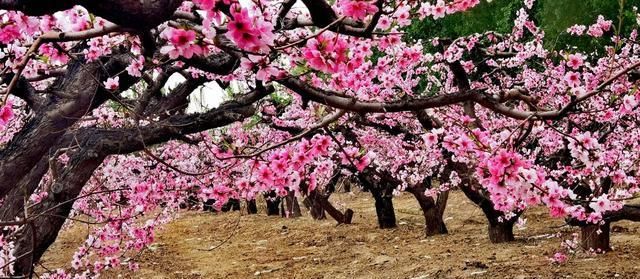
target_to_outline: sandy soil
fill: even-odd
[[[559,228],[563,221],[550,219],[543,209],[529,210],[525,216],[528,220],[526,230],[516,230],[517,242],[495,245],[488,242],[486,223],[481,211],[465,199],[461,193],[452,193],[445,216],[450,235],[425,238],[423,234],[423,218],[416,201],[408,194],[394,199],[399,227],[391,230],[377,229],[372,197],[365,193],[352,194],[335,194],[331,200],[338,205],[347,205],[355,211],[354,224],[337,226],[333,220],[314,221],[308,215],[295,219],[268,217],[262,213],[257,215],[243,215],[237,212],[216,214],[200,212],[187,212],[158,233],[157,243],[140,255],[141,271],[134,273],[123,270],[109,272],[102,278],[615,278],[640,278],[640,240],[637,236],[640,224],[621,222],[615,224],[612,238],[613,252],[593,257],[582,255],[573,256],[568,263],[561,266],[550,264],[548,257],[560,249],[560,242],[575,230],[568,227]],[[60,237],[43,259],[43,265],[49,267],[67,266],[78,243],[84,240],[87,228],[79,225],[62,232]],[[563,232],[563,237],[549,236],[559,230]]]

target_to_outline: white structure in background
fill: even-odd
[[[187,113],[193,113],[202,112],[219,106],[224,101],[227,94],[215,81],[208,82],[194,91],[189,98],[189,104],[187,108]],[[164,89],[165,92],[183,82],[187,80],[181,75],[177,73],[171,76],[167,82]]]

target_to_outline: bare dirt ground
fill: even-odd
[[[457,192],[452,194],[445,215],[449,235],[425,238],[423,234],[423,218],[416,201],[409,194],[393,199],[399,226],[395,229],[381,230],[377,228],[373,200],[368,193],[334,194],[331,200],[337,205],[346,205],[355,211],[354,224],[337,226],[333,220],[313,221],[308,214],[296,219],[286,219],[259,214],[186,212],[177,220],[169,224],[157,234],[157,243],[140,255],[141,270],[135,273],[124,270],[112,271],[102,278],[328,278],[615,278],[640,278],[640,240],[638,236],[639,224],[620,222],[615,224],[612,235],[613,252],[593,257],[579,254],[571,257],[568,263],[560,266],[550,264],[548,258],[560,249],[560,242],[569,236],[575,229],[561,226],[562,220],[552,220],[543,209],[529,210],[525,216],[528,220],[526,230],[515,230],[517,242],[506,244],[491,244],[488,240],[486,224],[482,212]],[[85,239],[86,227],[78,225],[61,233],[60,237],[43,259],[43,265],[51,267],[67,266],[77,245]],[[549,236],[559,230],[563,232],[563,238]]]

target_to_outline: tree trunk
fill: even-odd
[[[326,219],[325,211],[321,202],[322,196],[318,193],[316,189],[314,189],[314,190],[310,192],[308,196],[303,200],[303,203],[308,210],[310,211],[310,214],[314,220],[321,220]]]
[[[490,221],[488,228],[489,234],[489,238],[492,243],[501,243],[510,242],[515,240],[514,236],[513,231],[514,222],[512,221],[496,222],[498,221]]]
[[[287,218],[295,218],[300,217],[302,216],[299,204],[296,197],[295,198],[295,193],[292,191],[288,191],[288,195],[284,197],[284,201],[281,206],[281,216]]]
[[[320,197],[320,202],[324,210],[333,218],[340,224],[351,224],[353,215],[353,210],[349,209],[346,210],[344,214],[337,209],[328,201],[328,197]]]
[[[370,191],[375,201],[375,206],[379,227],[383,229],[388,228],[396,228],[396,219],[392,200],[395,181],[388,174],[378,178],[376,177],[382,174],[374,174],[370,169],[365,169],[364,171],[359,173],[357,176],[364,190]]]
[[[229,199],[227,203],[221,207],[221,211],[224,212],[235,211],[239,211],[240,209],[240,200],[236,199]]]
[[[348,193],[351,192],[352,182],[350,179],[346,179],[345,177],[345,180],[343,184],[343,187],[344,193]]]
[[[270,216],[275,216],[280,215],[280,212],[279,207],[281,200],[279,196],[278,198],[275,192],[270,192],[269,194],[265,194],[264,196],[266,201],[267,208],[267,215]]]
[[[247,213],[250,214],[257,214],[258,210],[257,208],[256,201],[254,200],[249,200],[251,201],[247,201]]]
[[[371,191],[374,197],[375,201],[375,205],[378,222],[380,229],[392,228],[396,228],[396,219],[391,195],[382,195],[379,191],[372,189]]]
[[[425,236],[431,236],[439,234],[447,234],[448,231],[443,220],[443,214],[448,198],[448,191],[439,194],[436,202],[432,197],[427,197],[424,193],[427,187],[420,186],[411,187],[406,190],[412,193],[418,202],[422,210],[425,221]]]
[[[64,76],[56,80],[57,87],[56,91],[63,92],[72,98],[57,99],[44,105],[43,109],[36,113],[27,122],[24,126],[0,152],[0,198],[4,198],[18,183],[24,177],[40,162],[43,157],[47,157],[49,149],[55,145],[68,128],[72,126],[89,111],[106,101],[106,97],[113,93],[100,88],[99,80],[106,75],[111,75],[123,71],[130,62],[129,57],[122,55],[115,55],[106,63],[95,62],[84,64],[84,60],[70,64]],[[131,78],[121,77],[121,86],[132,86]],[[52,95],[52,92],[45,92]]]
[[[489,224],[488,226],[489,238],[492,243],[500,243],[514,241],[513,227],[517,219],[522,212],[516,212],[516,216],[512,217],[512,219],[508,220],[499,221],[503,215],[503,213],[494,209],[494,205],[491,200],[482,193],[479,189],[483,189],[479,186],[473,188],[472,183],[478,183],[474,180],[466,179],[466,181],[459,187],[467,197],[478,206],[481,208]],[[460,171],[458,173],[466,173]]]
[[[30,224],[23,226],[21,230],[16,233],[16,244],[14,255],[27,255],[18,258],[15,263],[15,267],[16,275],[29,275],[33,264],[37,262],[48,248],[56,239],[59,231],[64,223],[72,208],[74,202],[67,202],[77,198],[83,187],[92,175],[94,170],[103,162],[104,156],[96,156],[96,158],[80,155],[71,159],[65,171],[60,177],[52,186],[49,196],[40,203],[35,205],[32,209],[31,216],[36,216]]]
[[[592,250],[598,253],[606,252],[611,251],[610,242],[610,224],[608,222],[603,225],[596,225],[592,224],[581,227],[581,243],[583,248],[587,250]],[[600,233],[597,232],[600,231]]]

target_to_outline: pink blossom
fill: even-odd
[[[12,109],[13,104],[9,99],[5,105],[0,108],[0,127],[2,127],[6,125],[14,116],[13,107]]]
[[[141,70],[143,69],[145,60],[144,56],[139,56],[139,57],[133,60],[132,62],[126,69],[129,75],[136,77],[140,77],[142,75]]]
[[[162,32],[161,36],[168,40],[169,44],[162,47],[160,51],[164,54],[168,54],[171,59],[175,59],[181,56],[186,58],[190,58],[194,55],[199,55],[203,53],[202,47],[195,43],[196,37],[196,33],[191,30],[186,30],[173,28],[169,27]]]
[[[431,9],[431,14],[432,14],[434,19],[444,18],[446,12],[446,8],[445,4],[443,0],[438,0],[435,6],[434,4]]]
[[[570,54],[568,58],[567,65],[573,69],[576,70],[583,65],[584,61],[584,59],[583,55],[579,54]]]
[[[273,27],[271,23],[266,21],[261,17],[257,16],[250,16],[248,10],[234,3],[231,8],[232,19],[227,26],[228,29],[227,36],[239,46],[242,49],[254,52],[264,52],[269,51],[269,46],[272,45],[274,40]]]
[[[360,20],[365,18],[369,15],[377,12],[379,10],[373,2],[374,1],[360,0],[338,0],[338,6],[342,11],[344,15]]]
[[[556,252],[551,259],[552,262],[556,264],[561,264],[565,263],[568,259],[568,258],[565,253],[560,252]]]
[[[119,77],[117,76],[115,77],[106,79],[108,80],[104,82],[104,84],[105,88],[109,90],[117,90],[119,87]]]
[[[568,84],[567,85],[573,88],[580,86],[581,82],[579,73],[570,71],[571,72],[567,72],[564,77],[564,81]]]
[[[307,41],[306,46],[302,50],[303,56],[309,64],[309,66],[317,70],[330,73],[336,73],[344,69],[347,58],[346,54],[347,48],[347,44],[345,40],[336,35],[330,35],[327,33],[322,33],[322,34]]]

